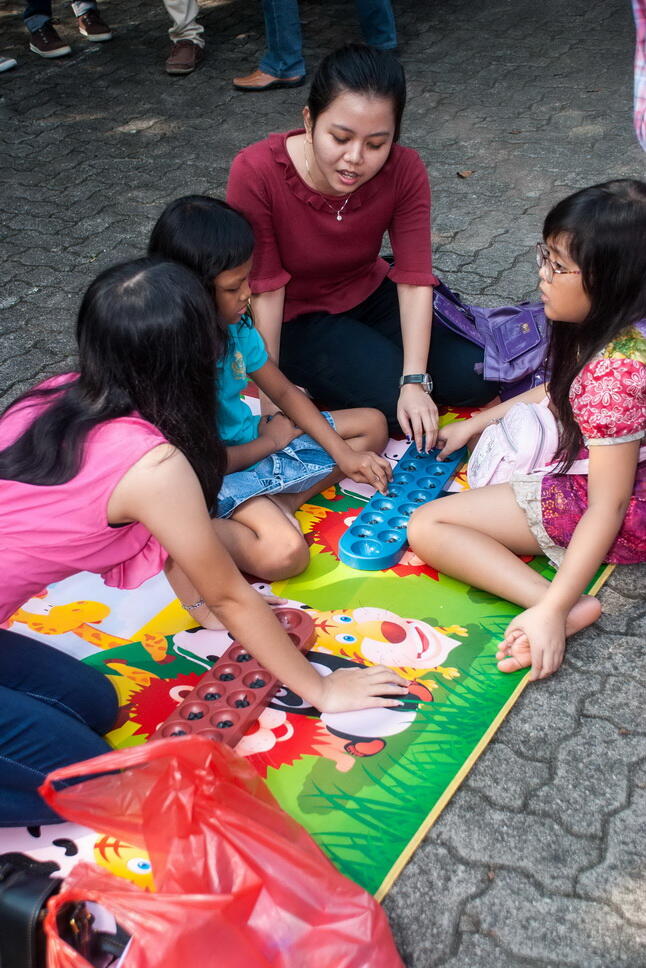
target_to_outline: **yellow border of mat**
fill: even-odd
[[[414,836],[388,872],[375,894],[375,898],[380,901],[384,898],[405,866],[440,814],[463,781],[487,745],[530,680],[526,675],[499,712],[467,759],[419,828]],[[607,565],[587,593],[595,595],[614,571],[615,565]]]

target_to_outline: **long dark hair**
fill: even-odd
[[[197,274],[213,299],[213,279],[222,272],[239,267],[251,258],[254,246],[253,232],[247,219],[224,201],[203,195],[188,195],[176,199],[167,206],[158,219],[152,231],[148,248],[149,255],[172,259],[186,266]],[[228,336],[228,326],[220,321],[222,335],[226,342]]]
[[[11,445],[0,452],[0,478],[40,485],[59,485],[72,479],[81,467],[84,442],[90,430],[100,423],[136,412],[155,427],[190,460],[210,508],[219,490],[227,456],[217,435],[215,407],[216,362],[222,350],[212,302],[198,279],[187,269],[172,262],[147,258],[119,264],[101,273],[90,285],[82,301],[76,327],[79,355],[79,375],[54,388],[29,391],[11,406],[50,398],[54,400]]]
[[[403,113],[406,102],[406,82],[403,67],[391,52],[377,49],[363,44],[350,43],[327,55],[320,63],[313,78],[307,102],[313,125],[339,94],[347,91],[373,97],[388,99],[392,101],[395,123],[394,142],[399,138]]]
[[[556,205],[546,217],[543,232],[545,241],[562,238],[570,257],[581,271],[581,282],[592,306],[586,318],[581,324],[556,321],[552,327],[548,358],[550,396],[557,410],[562,426],[558,455],[563,470],[570,466],[583,442],[580,430],[574,418],[569,400],[570,387],[578,372],[626,327],[646,317],[646,183],[637,180],[619,179],[593,186],[574,193]]]

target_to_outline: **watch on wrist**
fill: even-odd
[[[421,373],[417,374],[406,374],[401,377],[399,383],[400,388],[408,384],[419,384],[426,393],[430,395],[433,389],[433,382],[428,373]]]

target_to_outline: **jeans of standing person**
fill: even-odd
[[[263,9],[266,37],[266,49],[259,66],[259,70],[278,78],[290,78],[304,75],[306,71],[305,63],[302,54],[302,40],[298,4],[298,0],[263,0]],[[365,42],[381,49],[394,49],[397,45],[397,38],[394,16],[390,0],[356,0],[357,14]]]
[[[32,33],[44,26],[44,24],[52,20],[52,0],[27,0],[23,16],[24,23],[28,30]],[[71,4],[75,16],[79,17],[86,13],[91,9],[97,9],[97,5],[96,0],[74,0]]]
[[[353,407],[374,407],[385,414],[391,434],[400,432],[396,414],[403,364],[402,338],[396,285],[387,277],[370,296],[356,307],[340,314],[317,312],[305,314],[282,325],[279,366],[291,381],[306,388],[320,408],[332,410]],[[498,383],[483,380],[481,371],[484,353],[481,348],[438,324],[433,326],[428,368],[434,384],[432,396],[436,405],[480,406],[492,400],[498,393]]]
[[[61,818],[46,805],[36,791],[46,775],[54,769],[103,754],[111,749],[101,736],[113,727],[118,711],[118,699],[114,687],[102,673],[54,648],[13,632],[0,629],[0,826],[32,826],[61,822]]]

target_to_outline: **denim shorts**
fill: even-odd
[[[256,496],[283,493],[297,493],[305,491],[328,476],[335,464],[331,456],[307,434],[303,434],[292,441],[287,447],[268,456],[250,468],[225,475],[217,501],[216,518],[227,518],[242,504]],[[323,410],[322,414],[330,425],[335,430],[334,420],[329,412]]]

